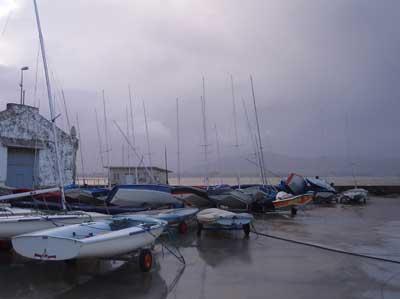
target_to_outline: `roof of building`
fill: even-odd
[[[48,128],[52,125],[51,121],[47,119],[39,113],[39,108],[31,106],[14,103],[7,103],[6,110],[0,111],[0,122],[15,119],[15,126],[21,126],[23,123],[17,122],[18,118],[22,118],[22,115],[24,115],[23,120],[24,120],[23,125],[27,125],[21,129],[23,129],[31,135],[33,136],[37,135],[37,131],[39,127]],[[38,127],[32,128],[26,123],[26,114],[30,114],[38,125]],[[76,139],[76,136],[72,136],[57,126],[56,128],[58,132],[62,138],[69,138]],[[1,129],[0,131],[0,137],[1,135]]]
[[[173,171],[158,167],[154,166],[145,167],[141,166],[113,166],[113,165],[109,167],[108,166],[104,166],[104,168],[117,169],[134,169],[143,170],[147,168],[148,169],[156,170],[161,172],[165,172],[172,173]]]

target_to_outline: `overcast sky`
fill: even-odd
[[[248,1],[189,0],[95,1],[76,0],[62,1],[38,0],[58,112],[63,114],[57,125],[66,129],[65,110],[62,105],[60,90],[65,92],[70,120],[74,125],[78,114],[81,130],[83,155],[87,171],[101,169],[94,109],[99,111],[103,141],[104,135],[101,90],[105,90],[110,136],[112,164],[121,164],[123,139],[111,120],[117,121],[126,131],[126,113],[129,107],[128,84],[132,88],[134,104],[134,124],[139,153],[147,153],[142,101],[146,106],[149,122],[150,143],[154,163],[163,166],[164,144],[168,147],[170,169],[176,170],[176,129],[175,98],[180,98],[180,111],[183,170],[202,163],[202,132],[201,113],[202,75],[205,79],[207,126],[211,164],[216,160],[215,123],[219,134],[221,155],[234,156],[234,137],[230,73],[234,79],[241,157],[248,157],[252,151],[242,103],[243,97],[254,128],[254,122],[249,75],[253,75],[256,99],[259,108],[261,131],[267,161],[269,152],[296,157],[344,157],[348,148],[355,155],[368,158],[400,156],[399,120],[400,96],[400,0],[369,1],[363,0],[270,0]],[[48,104],[44,89],[43,68],[40,59],[37,70],[38,39],[32,0],[0,0],[0,103],[2,110],[6,103],[18,101],[20,66],[27,65],[31,68],[25,74],[27,104],[40,105],[41,114],[48,116]],[[346,114],[349,120],[348,127],[345,122]]]

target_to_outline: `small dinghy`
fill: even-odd
[[[113,205],[107,205],[103,203],[102,205],[91,204],[79,203],[73,203],[71,204],[67,202],[66,207],[68,211],[72,211],[93,212],[112,215],[121,214],[130,214],[147,210],[149,208],[121,207]],[[61,204],[56,202],[44,202],[33,199],[29,201],[19,201],[11,204],[14,207],[25,208],[32,208],[41,210],[46,211],[62,211],[63,208]]]
[[[142,185],[119,185],[114,187],[110,192],[107,199],[106,198],[107,203],[121,207],[134,207],[141,208],[145,207],[150,208],[155,208],[163,206],[179,207],[183,206],[181,201],[175,198],[171,193],[171,188],[166,185],[159,185],[146,184]]]
[[[35,212],[31,209],[21,208],[13,207],[9,204],[0,204],[0,217],[5,216],[17,216],[33,214]]]
[[[206,190],[202,188],[187,186],[174,186],[171,191],[173,195],[181,200],[188,206],[196,207],[200,208],[213,207],[215,203],[211,200],[209,198]]]
[[[77,185],[70,185],[65,187],[65,195],[68,199],[69,202],[75,202],[91,204],[97,203],[102,203],[106,199],[108,194],[110,190],[105,188],[87,187],[81,187]]]
[[[92,221],[109,218],[111,216],[103,214],[90,212],[69,212],[61,214],[40,214],[40,213],[24,215],[4,216],[0,217],[0,239],[6,240],[18,235],[24,234],[46,229]]]
[[[305,193],[307,184],[304,178],[300,175],[294,173],[290,173],[285,183],[286,185],[289,189],[291,193],[295,195],[299,195]]]
[[[286,193],[286,192],[281,191],[276,195],[276,199],[272,202],[275,209],[276,210],[290,210],[293,217],[297,214],[297,207],[299,206],[303,206],[313,201],[313,195],[312,193],[308,193],[300,195],[294,195]]]
[[[368,198],[368,190],[360,188],[355,188],[343,192],[341,196],[339,201],[342,203],[342,202],[351,203],[358,203],[363,202],[365,205]]]
[[[251,205],[254,201],[254,197],[240,189],[235,190],[227,186],[223,185],[221,186],[216,186],[215,188],[208,191],[210,199],[214,202],[216,207],[226,209],[224,210],[239,211],[248,211]]]
[[[115,216],[110,219],[67,226],[17,236],[12,239],[12,244],[15,251],[22,256],[32,259],[50,261],[55,261],[85,258],[96,258],[115,257],[151,247],[162,232],[167,223],[165,221],[144,216],[135,215]]]
[[[254,218],[251,214],[245,213],[235,213],[228,211],[215,208],[210,208],[202,211],[197,214],[198,226],[198,235],[200,235],[203,229],[210,230],[239,230],[243,229],[246,236],[248,236],[250,232],[250,225]]]
[[[314,192],[314,202],[319,203],[330,203],[333,201],[338,201],[337,192],[335,188],[333,187],[333,183],[331,184],[327,183],[326,181],[319,178],[318,177],[314,178],[307,177],[305,179],[307,183],[307,191],[311,191]]]
[[[179,233],[184,234],[187,232],[188,228],[187,221],[194,217],[200,210],[196,208],[178,208],[176,209],[151,210],[139,214],[146,215],[153,218],[160,219],[166,221],[170,225],[177,225]]]

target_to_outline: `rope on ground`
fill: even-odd
[[[174,245],[172,245],[176,252],[176,253],[163,241],[159,238],[158,239],[161,244],[162,248],[162,253],[164,248],[171,254],[182,264],[185,266],[186,266],[186,262],[183,255],[182,254],[179,249],[178,246]],[[171,232],[167,227],[166,231],[170,240],[172,240],[172,237]],[[148,230],[145,230],[156,239],[158,238]]]
[[[400,261],[380,257],[372,256],[364,254],[357,253],[344,250],[330,247],[318,244],[301,241],[296,240],[288,238],[276,236],[274,235],[258,232],[256,231],[254,225],[253,227],[252,225],[253,229],[254,230],[250,231],[258,236],[262,236],[270,238],[288,242],[296,244],[301,245],[312,247],[328,251],[354,256],[371,259],[383,262],[393,263],[396,264],[400,264]]]
[[[170,248],[168,246],[166,243],[166,242],[161,241],[162,246],[176,258],[177,258],[178,261],[184,265],[186,265],[186,262],[184,257],[180,251],[178,247],[179,246],[173,245],[174,250],[175,248],[176,253]],[[170,240],[173,240],[172,235],[172,233],[168,227],[167,229],[167,233],[169,237]]]

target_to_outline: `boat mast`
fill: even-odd
[[[181,161],[180,142],[180,131],[179,112],[179,100],[180,99],[176,98],[176,115],[177,133],[177,177],[178,185],[182,184],[181,183]]]
[[[237,159],[239,159],[240,155],[239,143],[238,138],[237,119],[236,108],[235,94],[234,89],[233,77],[232,75],[230,76],[231,82],[232,101],[233,113],[234,126],[235,138],[235,146],[234,144],[236,151]],[[237,184],[239,188],[241,187],[240,178],[241,176],[240,171],[240,167],[238,163],[236,163],[236,170],[237,180]]]
[[[147,116],[144,100],[142,101],[143,105],[144,117],[145,122],[146,138],[148,153],[148,157],[150,169],[151,174],[152,174],[151,178],[154,178],[153,173],[153,168],[152,159],[150,142],[148,125]]]
[[[123,142],[122,145],[122,149],[121,149],[122,151],[122,155],[121,160],[123,168],[125,165],[125,147]]]
[[[348,113],[346,113],[345,116],[345,133],[346,141],[347,147],[346,145],[347,151],[347,158],[349,163],[350,163],[352,175],[353,180],[355,188],[358,186],[356,177],[355,174],[354,160],[353,162],[350,156],[350,147],[349,128],[349,122]]]
[[[44,40],[42,32],[38,9],[37,5],[36,0],[33,0],[38,31],[41,49],[44,70],[47,89],[47,92],[50,110],[50,114],[52,125],[53,135],[56,155],[58,175],[59,182],[61,194],[61,199],[62,209],[66,211],[66,206],[64,189],[64,185],[62,173],[60,160],[59,147],[57,135],[57,130],[55,122],[56,120],[53,101],[51,88],[48,70],[46,55],[45,51]]]
[[[221,158],[220,149],[220,144],[219,137],[217,129],[217,125],[215,123],[214,125],[215,135],[216,145],[217,163],[217,172],[219,175],[220,182],[221,186],[223,183],[222,172],[221,174],[222,168]]]
[[[101,171],[102,173],[104,170],[104,161],[102,145],[102,141],[100,132],[98,116],[97,109],[95,108],[96,126],[98,138],[99,146],[99,151],[102,168]]]
[[[139,166],[143,163],[145,170],[153,182],[155,179],[153,176],[152,171],[151,173],[144,163],[144,157],[139,155],[135,148],[132,146],[131,142],[116,121],[114,120],[113,122],[121,134],[124,138],[131,149],[136,156],[139,162],[138,166]],[[137,168],[136,166],[136,170],[137,172]]]
[[[258,162],[249,161],[255,164],[258,168],[260,172],[260,178],[262,181],[262,174],[260,166],[261,164],[260,155],[259,155],[257,139],[255,135],[253,135],[252,128],[249,117],[246,105],[244,98],[242,98],[243,111],[244,111],[246,119],[247,126],[249,134],[254,152],[254,155],[257,161]]]
[[[201,98],[202,110],[203,130],[203,140],[204,144],[203,145],[204,149],[205,171],[204,184],[208,187],[209,187],[209,183],[208,164],[208,142],[207,135],[206,116],[206,112],[205,91],[205,80],[203,75],[202,80],[202,94]]]
[[[255,98],[254,87],[253,83],[253,79],[251,75],[250,74],[250,78],[252,93],[253,102],[257,128],[258,141],[260,158],[261,165],[260,166],[262,177],[262,184],[265,185],[267,184],[267,180],[265,172],[265,165],[264,161],[263,148],[261,138],[259,122],[257,108]]]
[[[103,89],[102,92],[103,103],[104,121],[105,139],[106,146],[107,162],[107,169],[108,167],[107,174],[108,188],[111,188],[110,168],[110,151],[109,146],[108,129],[107,122],[106,109],[105,94]]]
[[[70,132],[71,128],[71,124],[70,123],[68,110],[65,98],[64,91],[65,90],[61,89],[61,92],[64,105],[66,116],[67,124],[68,128],[68,132]]]
[[[129,120],[128,107],[126,107],[126,122],[127,136],[129,137],[130,135]],[[130,154],[129,147],[128,145],[127,152],[127,158],[128,172],[129,176],[131,174],[130,161]]]
[[[130,107],[130,114],[131,126],[132,144],[134,148],[135,146],[135,137],[134,122],[133,105],[131,90],[131,88],[129,84],[128,86],[129,97]],[[135,171],[135,183],[137,183],[137,171]]]
[[[82,141],[81,137],[79,121],[78,114],[76,116],[77,127],[78,129],[78,136],[80,144],[79,145],[80,155],[81,165],[83,181],[83,184],[86,185],[85,173],[84,162],[83,158]]]
[[[165,168],[166,182],[167,186],[169,184],[168,171],[168,163],[167,150],[167,146],[165,145],[164,157],[165,161]]]

